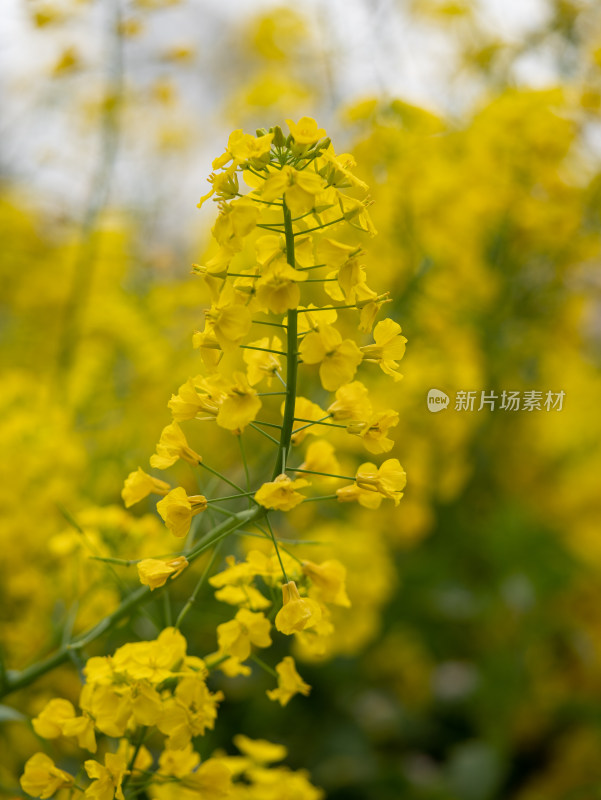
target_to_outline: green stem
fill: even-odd
[[[238,434],[238,440],[241,457],[245,476],[246,490],[248,492],[250,492],[250,477],[247,459],[245,450],[242,438],[242,434]]]
[[[283,231],[278,227],[273,227],[278,223],[274,223],[274,225],[270,225],[263,223],[257,223],[256,227],[267,230],[274,233],[281,234]]]
[[[278,440],[273,437],[265,431],[264,431],[255,424],[251,422],[249,425],[252,429],[262,434],[266,438],[270,440],[274,444],[279,446]]]
[[[284,328],[288,327],[285,324],[281,323],[277,323],[268,321],[256,320],[252,320],[253,324],[257,324],[280,328]]]
[[[296,473],[303,473],[321,476],[327,477],[336,478],[343,480],[355,481],[355,477],[345,476],[328,473],[309,470],[299,468],[287,467],[287,471],[292,471]]]
[[[271,675],[277,678],[278,676],[277,672],[270,666],[255,654],[251,653],[250,659],[255,662],[260,667]]]
[[[269,532],[275,548],[277,556],[282,572],[285,583],[289,583],[286,573],[276,538],[271,525],[268,514],[266,514],[265,517],[266,522],[269,529]]]
[[[122,781],[122,790],[127,784],[132,774],[136,760],[148,731],[147,727],[142,727],[134,748],[134,751],[130,759],[127,772]]]
[[[239,486],[228,478],[213,468],[208,466],[203,460],[199,465],[204,468],[238,491],[243,492],[244,490]]]
[[[279,547],[290,557],[295,560],[302,566],[302,562],[300,559],[284,546],[283,541],[280,537],[276,540]],[[262,535],[267,538],[271,538],[269,533],[261,526],[255,522],[254,525],[257,529],[261,531]],[[299,542],[298,540],[296,541],[297,545]],[[301,543],[304,544],[304,542],[300,542]]]
[[[330,222],[315,226],[311,228],[296,232],[294,235],[298,236],[307,234],[314,231],[323,229],[323,228],[332,226],[341,222],[345,219],[344,216],[334,220]]]
[[[141,559],[136,559],[128,560],[111,557],[104,557],[93,555],[89,556],[90,560],[94,560],[117,565],[129,567],[134,565],[138,563]]]
[[[220,548],[220,542],[215,547],[208,562],[199,579],[197,584],[177,618],[175,625],[175,628],[179,629],[185,617],[196,601],[199,593],[206,580],[213,565]]]
[[[217,502],[227,501],[242,498],[254,494],[254,492],[242,492],[238,494],[209,499],[206,502],[209,504]]]
[[[161,592],[161,588],[156,589],[153,594],[147,586],[141,586],[125,598],[116,610],[74,640],[63,645],[47,657],[20,671],[8,670],[0,687],[0,698],[28,686],[40,677],[55,668],[67,662],[73,653],[85,647],[113,628],[123,619],[129,616],[134,610],[154,596]],[[219,524],[205,535],[199,544],[186,556],[190,563],[200,556],[204,551],[226,536],[264,516],[266,512],[264,508],[257,506],[251,509],[241,511]]]
[[[285,351],[248,345],[240,345],[240,348],[244,349],[248,349],[277,354],[286,356],[289,354]]]
[[[298,311],[290,308],[287,319],[287,362],[286,395],[281,432],[277,456],[272,479],[276,478],[279,474],[285,471],[286,463],[290,447],[296,401],[297,367],[298,369],[297,355]],[[294,234],[291,214],[284,198],[283,205],[287,263],[295,269],[295,255]]]
[[[356,308],[358,306],[351,304],[347,305],[330,306],[311,308],[299,309],[296,313],[313,313],[321,311],[332,310]]]
[[[347,426],[334,423],[330,423],[323,421],[333,415],[329,414],[324,417],[317,420],[309,420],[305,418],[295,418],[295,421],[306,422],[314,425],[319,424],[327,427],[346,428]]]

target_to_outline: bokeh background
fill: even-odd
[[[207,296],[189,271],[206,249],[215,208],[195,209],[211,165],[235,127],[250,131],[307,114],[326,127],[338,151],[354,153],[359,176],[370,184],[378,236],[369,245],[370,284],[394,298],[387,314],[400,321],[409,340],[401,384],[380,383],[381,403],[401,413],[394,452],[408,472],[409,486],[398,510],[340,516],[336,508],[319,517],[325,538],[348,569],[352,610],[340,612],[333,645],[324,659],[301,664],[313,692],[282,710],[265,702],[266,676],[227,682],[228,698],[210,744],[225,748],[236,731],[288,744],[290,765],[307,769],[333,800],[586,800],[601,796],[601,284],[599,240],[601,185],[601,9],[595,0],[309,0],[303,3],[182,0],[4,0],[0,14],[0,257],[2,264],[0,434],[0,639],[6,668],[21,668],[103,616],[136,580],[89,558],[92,553],[134,558],[171,546],[151,505],[126,513],[119,496],[124,476],[146,461],[168,416],[166,400],[196,369],[189,335],[200,323]],[[76,671],[69,664],[5,700],[0,715],[0,792],[19,797],[16,776],[38,743],[20,714],[36,713],[52,695],[77,697]],[[432,386],[444,391],[564,391],[562,411],[427,411],[426,394]],[[126,638],[153,635],[165,609],[154,607],[88,653],[109,652]],[[187,633],[202,653],[224,612],[207,594],[206,608]],[[192,584],[181,579],[172,602],[185,600]],[[221,463],[240,470],[233,444]],[[297,516],[297,529],[316,522]]]

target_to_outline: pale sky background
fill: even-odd
[[[24,0],[2,0],[0,16],[0,165],[4,173],[59,213],[74,214],[85,204],[98,160],[97,132],[76,128],[64,108],[68,92],[85,102],[93,97],[106,69],[106,19],[118,1],[126,8],[124,0],[102,0],[63,30],[34,30],[27,18]],[[168,226],[176,220],[185,225],[199,218],[194,205],[205,188],[211,160],[222,150],[232,126],[219,113],[225,91],[220,86],[220,75],[215,73],[216,56],[228,58],[222,33],[262,9],[288,4],[274,0],[188,0],[181,5],[149,16],[149,25],[142,38],[127,42],[125,72],[130,77],[158,68],[152,46],[190,42],[198,49],[198,68],[181,82],[184,112],[202,130],[184,169],[163,160],[148,174],[147,152],[123,144],[110,199],[127,206],[151,196],[164,209],[160,217]],[[479,88],[466,82],[459,93],[448,84],[454,55],[450,37],[433,27],[420,25],[402,10],[408,5],[400,0],[306,0],[289,6],[309,17],[331,55],[333,71],[329,108],[318,109],[320,125],[332,126],[339,140],[345,136],[337,115],[338,107],[370,95],[398,97],[440,112],[459,112],[475,100]],[[507,41],[516,42],[546,20],[546,2],[537,0],[473,0],[487,31]],[[62,48],[74,42],[84,45],[86,60],[93,65],[86,74],[56,82],[46,78]],[[518,80],[541,87],[554,81],[554,67],[541,57],[517,65]]]

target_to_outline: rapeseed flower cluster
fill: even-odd
[[[273,676],[276,686],[267,690],[267,697],[285,707],[294,696],[311,692],[290,654],[271,667],[256,652],[269,649],[277,636],[292,637],[296,656],[323,658],[334,630],[333,611],[351,606],[346,587],[346,567],[335,557],[318,562],[298,557],[276,532],[278,516],[311,502],[356,503],[373,510],[384,500],[400,501],[407,476],[396,458],[360,465],[352,478],[341,473],[338,441],[342,431],[375,455],[388,452],[394,444],[388,434],[399,421],[395,409],[374,409],[365,381],[373,365],[397,382],[406,341],[398,324],[390,319],[375,321],[390,297],[369,287],[359,234],[375,235],[366,183],[353,176],[354,159],[338,154],[315,121],[304,116],[297,124],[290,120],[288,137],[277,127],[250,135],[236,130],[230,137],[224,154],[215,160],[210,191],[200,200],[216,199],[220,212],[213,228],[215,251],[192,271],[202,279],[212,301],[192,342],[200,357],[201,370],[183,384],[167,403],[173,419],[161,432],[149,467],[163,471],[185,462],[197,475],[209,472],[214,484],[199,495],[138,468],[126,478],[121,495],[127,508],[158,494],[156,509],[170,535],[183,542],[183,550],[135,560],[142,589],[131,605],[179,578],[207,550],[214,551],[196,589],[172,626],[165,627],[155,641],[124,644],[111,656],[90,657],[82,671],[85,679],[77,710],[69,700],[53,698],[33,721],[34,731],[44,739],[71,738],[92,754],[101,749],[105,759],[87,759],[76,777],[60,769],[42,752],[28,760],[20,785],[34,797],[49,797],[61,788],[98,800],[147,793],[150,797],[246,798],[295,797],[305,800],[322,797],[303,774],[269,766],[274,745],[239,739],[240,758],[218,754],[201,761],[193,742],[214,727],[223,693],[209,689],[210,674],[217,669],[229,677],[250,675],[250,660]],[[179,628],[206,579],[220,601],[236,610],[232,617],[216,626],[214,651],[202,657],[187,654],[187,642]],[[214,424],[238,442],[246,487],[213,466],[214,454],[191,442],[198,424]],[[240,560],[228,555],[224,570],[209,574],[221,541],[237,532],[262,540]],[[253,434],[254,467],[250,471],[243,437]],[[312,488],[334,482],[343,484],[329,495],[316,495]],[[104,631],[122,616],[121,607],[98,625]],[[218,483],[227,484],[229,495],[214,494]],[[298,452],[308,435],[312,436],[303,456]],[[106,751],[105,736],[118,742]],[[84,789],[79,782],[84,772],[90,782]],[[212,520],[208,530],[199,533],[205,519]],[[213,513],[226,518],[215,525]],[[241,179],[250,191],[241,193]]]

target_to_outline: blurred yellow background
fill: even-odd
[[[366,257],[377,290],[392,292],[389,310],[409,340],[401,384],[381,381],[382,404],[401,413],[393,454],[404,465],[410,483],[399,508],[322,519],[332,551],[348,568],[352,611],[340,610],[335,641],[323,662],[305,667],[314,691],[309,699],[263,715],[273,741],[286,741],[295,767],[306,767],[333,800],[586,800],[601,796],[601,319],[599,258],[601,125],[601,9],[595,0],[506,3],[432,0],[262,3],[197,0],[9,0],[2,9],[1,52],[0,240],[2,244],[0,442],[1,549],[0,638],[5,669],[22,668],[117,605],[121,587],[89,552],[136,559],[169,547],[167,534],[150,505],[138,513],[124,510],[119,496],[125,475],[146,461],[168,416],[166,401],[196,368],[190,335],[201,319],[207,293],[189,271],[207,250],[213,209],[195,209],[211,165],[233,127],[251,131],[309,114],[327,129],[338,151],[354,154],[358,175],[370,185],[377,235]],[[0,791],[17,797],[16,777],[36,743],[28,727],[5,711],[0,716]],[[562,410],[477,409],[481,392],[565,392]],[[78,694],[73,669],[64,666],[4,703],[34,714],[53,693]],[[224,714],[232,734],[242,719],[264,737],[253,683]],[[425,398],[432,387],[452,397],[448,409],[432,415]],[[455,410],[456,393],[477,392],[476,410]],[[315,517],[298,514],[298,529],[316,526]],[[218,449],[218,437],[210,431],[203,446]],[[84,537],[66,522],[70,514],[87,533]],[[144,633],[143,621],[132,621],[133,636]],[[222,747],[228,732],[213,736]]]

